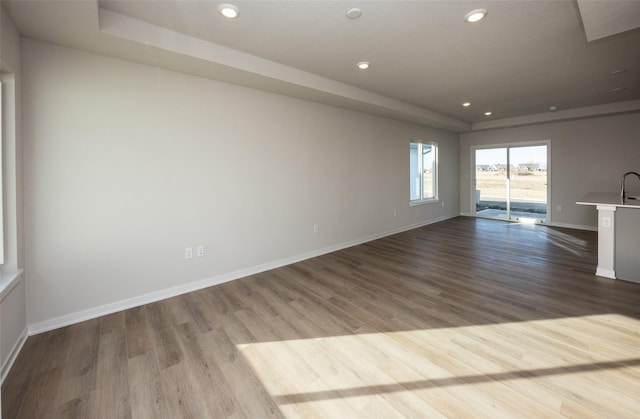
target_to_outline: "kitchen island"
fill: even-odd
[[[596,275],[611,278],[621,279],[640,283],[640,200],[626,198],[622,199],[620,193],[608,193],[594,192],[586,195],[579,200],[576,204],[596,206],[598,213],[598,263]]]

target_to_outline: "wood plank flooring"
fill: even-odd
[[[640,284],[595,277],[597,233],[469,218],[456,218],[236,281],[30,337],[2,388],[2,418],[257,418],[534,417],[625,418],[640,417]]]

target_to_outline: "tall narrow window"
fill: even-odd
[[[410,141],[410,204],[416,204],[435,201],[437,200],[437,144],[434,142],[426,142]]]

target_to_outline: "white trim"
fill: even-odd
[[[574,229],[581,230],[594,231],[598,231],[597,227],[585,225],[582,225],[563,223],[552,222],[550,223],[543,224],[552,227],[556,227]]]
[[[552,144],[551,139],[547,139],[543,141],[545,142],[547,149],[547,188],[547,195],[546,199],[547,203],[547,217],[545,223],[548,225],[553,222],[553,215],[552,188],[553,184],[552,155]]]
[[[416,206],[428,204],[438,203],[441,201],[440,200],[436,198],[437,199],[430,199],[416,200],[410,201],[409,205],[412,207],[412,206]]]
[[[507,152],[507,203],[509,200],[510,188],[509,184],[510,176],[510,158],[509,149],[514,148],[540,146],[543,145],[547,147],[547,186],[546,190],[547,194],[546,200],[547,208],[546,220],[543,222],[536,222],[536,224],[545,225],[551,225],[552,219],[552,206],[551,197],[552,179],[551,156],[551,139],[543,140],[529,140],[518,142],[513,142],[496,144],[476,145],[470,145],[470,165],[469,188],[470,199],[469,208],[471,216],[518,222],[514,219],[511,219],[509,208],[507,208],[507,218],[489,217],[477,215],[475,202],[476,198],[475,188],[476,184],[476,151],[482,149],[506,148]]]
[[[13,347],[10,352],[10,353],[1,369],[0,386],[4,381],[13,365],[18,355],[21,351],[25,343],[28,336],[28,329],[29,328],[25,327],[18,340]]]
[[[15,109],[11,109],[4,110],[4,97],[2,88],[4,80],[4,76],[3,73],[0,77],[0,173],[4,174],[4,163],[3,165],[4,154],[3,150],[5,141],[4,134],[4,123],[5,115],[8,117],[15,117]],[[4,220],[0,224],[0,264],[5,264],[4,238],[4,229],[5,231]],[[0,181],[0,207],[0,220],[4,219],[4,186],[5,181]],[[12,103],[6,108],[15,108],[14,103]],[[12,126],[15,125],[9,122],[8,126]],[[3,174],[0,179],[5,179]],[[6,101],[10,101],[8,97]]]
[[[410,157],[411,155],[411,143],[420,144],[419,150],[422,151],[422,146],[426,144],[432,146],[433,155],[434,163],[433,161],[434,169],[432,173],[433,177],[433,188],[434,196],[430,198],[420,198],[412,200],[410,195],[409,204],[411,206],[415,206],[440,202],[439,197],[439,145],[437,141],[426,141],[414,139],[410,139]],[[420,196],[424,195],[424,179],[423,172],[424,170],[422,156],[423,156],[422,152],[419,161],[418,167],[420,174]]]
[[[605,277],[609,278],[616,279],[615,272],[614,270],[604,269],[598,267],[595,274],[597,276]]]
[[[371,241],[456,217],[458,215],[449,215],[431,219],[425,222],[410,225],[387,231],[362,238],[345,242],[286,258],[212,277],[130,298],[96,307],[90,308],[29,325],[29,335],[34,335],[95,318],[191,292],[281,267]]]
[[[461,212],[460,215],[461,216],[469,217],[473,217],[473,214],[465,212]]]
[[[20,281],[22,278],[23,269],[20,269],[16,271],[3,271],[0,275],[0,301],[2,301]]]

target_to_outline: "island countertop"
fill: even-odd
[[[602,205],[619,207],[634,208],[640,209],[640,200],[626,199],[623,201],[619,193],[601,192],[592,192],[587,194],[577,201],[576,204],[585,205]]]

